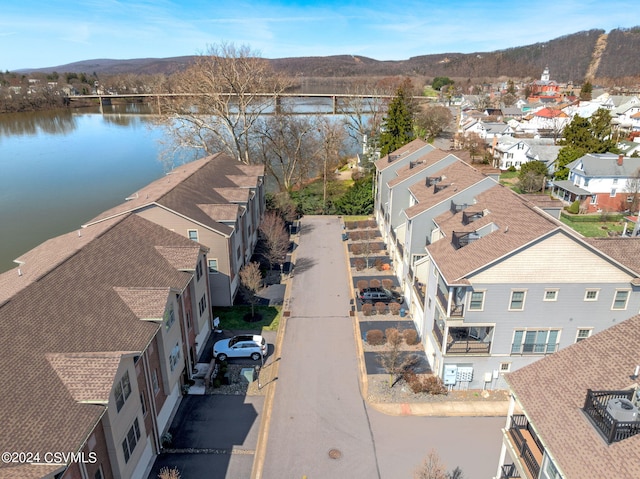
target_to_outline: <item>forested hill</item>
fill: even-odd
[[[275,69],[299,77],[325,77],[338,78],[362,76],[374,77],[400,75],[433,77],[440,76],[478,80],[487,80],[501,78],[538,78],[544,68],[548,65],[554,80],[561,82],[575,81],[580,84],[586,78],[599,83],[615,82],[636,83],[640,80],[640,26],[628,29],[617,29],[607,33],[603,30],[583,31],[541,43],[491,52],[434,54],[414,57],[401,61],[381,61],[365,57],[348,55],[321,57],[303,57],[270,59]],[[195,58],[186,56],[173,58],[118,60],[91,60],[53,67],[35,69],[22,72],[81,72],[105,75],[130,73],[139,74],[171,73],[183,68]]]

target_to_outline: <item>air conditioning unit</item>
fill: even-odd
[[[638,409],[632,402],[627,399],[621,398],[617,398],[611,399],[607,402],[607,411],[615,420],[623,422],[632,422],[638,420]]]

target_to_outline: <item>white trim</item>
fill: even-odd
[[[545,289],[543,299],[543,301],[548,302],[553,302],[557,301],[559,290],[558,288],[547,288],[549,289]],[[547,295],[549,293],[555,293],[552,298],[548,298]]]
[[[525,305],[527,294],[528,289],[513,289],[512,288],[508,306],[508,311],[522,311],[525,309]],[[518,309],[512,308],[513,298],[513,294],[516,293],[521,293],[519,292],[523,293],[522,303],[522,307]]]
[[[598,288],[588,288],[585,290],[584,301],[592,301],[590,302],[596,301],[598,300],[600,289]],[[589,292],[595,292],[595,298],[589,298],[587,297]]]
[[[575,341],[574,342],[576,343],[588,338],[592,336],[593,331],[593,327],[585,327],[583,328],[577,328]],[[588,335],[584,337],[580,337],[580,332],[582,331],[588,331]]]
[[[631,290],[629,289],[616,289],[615,292],[612,303],[611,308],[611,310],[622,311],[627,309],[628,303],[630,298],[630,294]],[[619,292],[626,292],[626,297],[625,301],[624,306],[623,308],[614,308],[615,302],[616,304],[616,299]]]

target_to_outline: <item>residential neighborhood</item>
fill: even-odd
[[[331,120],[285,109],[278,94],[274,104],[242,104],[254,91],[235,93],[225,84],[212,104],[194,104],[209,93],[166,94],[164,106],[184,99],[187,103],[165,113],[163,128],[200,154],[175,163],[106,207],[77,222],[73,212],[92,195],[60,190],[65,202],[53,221],[71,218],[72,227],[24,250],[0,276],[0,336],[5,384],[0,393],[0,479],[120,479],[261,478],[568,479],[589,477],[640,478],[639,436],[640,231],[640,98],[635,95],[620,95],[555,81],[548,65],[539,78],[457,89],[449,77],[434,98],[418,105],[409,81],[396,81],[394,95],[379,95],[380,111],[337,111],[338,94],[331,94]],[[100,99],[97,118],[110,126],[128,123]],[[59,174],[80,176],[93,159],[82,158]],[[277,79],[255,62],[252,82]],[[246,59],[243,51],[218,63],[236,67]],[[23,238],[47,224],[43,212]],[[41,185],[27,181],[27,195],[36,197]],[[110,94],[96,82],[95,95]],[[357,106],[363,95],[346,95]],[[377,125],[362,118],[380,114]],[[80,121],[70,114],[64,128]]]

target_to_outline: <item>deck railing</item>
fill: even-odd
[[[514,445],[516,450],[519,454],[522,462],[533,478],[537,478],[540,471],[541,459],[538,460],[532,448],[537,448],[538,456],[542,457],[544,450],[535,433],[529,426],[528,421],[524,415],[513,415],[511,418],[511,424],[509,430]],[[530,444],[523,432],[527,433],[526,435],[531,437],[533,444]]]
[[[594,391],[588,388],[583,410],[605,439],[609,444],[620,441],[640,433],[640,421],[617,421],[607,410],[607,404],[612,399],[623,399],[632,400],[634,394],[633,390],[619,391]]]

